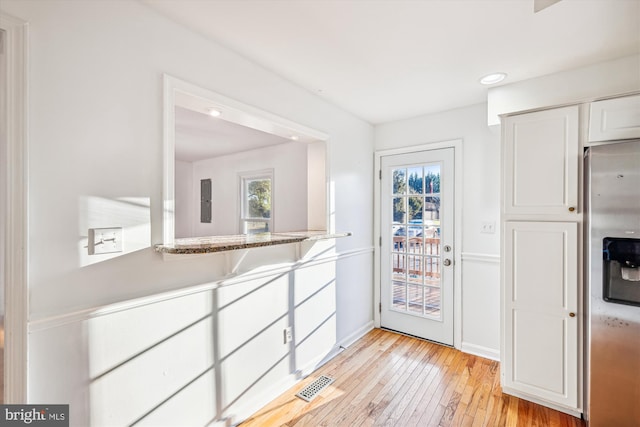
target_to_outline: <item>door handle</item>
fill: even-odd
[[[451,260],[449,259],[444,259],[443,263],[445,267],[446,266],[450,266],[451,264]]]

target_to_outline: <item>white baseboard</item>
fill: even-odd
[[[500,361],[500,354],[499,350],[494,349],[469,343],[462,342],[460,350],[463,352],[471,354],[496,361]]]
[[[306,368],[301,369],[299,377],[304,378],[320,368],[335,357],[345,349],[364,336],[374,328],[374,321],[370,321],[343,339],[339,341],[329,353],[322,358],[313,363],[308,364]]]
[[[274,399],[308,376],[328,362],[356,341],[361,338],[374,328],[373,321],[370,321],[337,343],[325,356],[321,356],[312,361],[297,372],[286,376],[260,395],[240,407],[235,408],[237,413],[227,415],[233,426],[247,419]]]
[[[234,409],[234,413],[229,413],[225,414],[224,421],[227,421],[227,425],[231,424],[231,425],[235,426],[246,420],[276,398],[298,383],[300,380],[294,373],[283,378],[268,389],[258,395],[253,397],[250,401],[243,402],[242,405],[237,405]]]
[[[374,329],[374,324],[373,320],[367,323],[357,330],[340,341],[338,345],[342,347],[347,348],[355,342],[364,336],[369,332]]]
[[[502,388],[504,393],[510,395],[544,406],[548,407],[555,410],[559,411],[578,418],[582,418],[582,410],[574,408],[569,408],[541,399],[537,398],[510,388],[502,386]]]

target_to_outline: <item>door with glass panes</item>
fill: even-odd
[[[382,327],[453,346],[453,317],[454,203],[454,148],[445,148],[381,157],[381,264],[381,305],[380,310]]]

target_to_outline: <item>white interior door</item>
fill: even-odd
[[[382,327],[453,346],[453,321],[454,245],[454,148],[439,149],[381,157],[381,252],[380,275],[381,297],[380,318]]]

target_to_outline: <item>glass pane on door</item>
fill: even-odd
[[[387,278],[392,285],[392,300],[390,306],[392,310],[423,317],[441,319],[441,234],[440,211],[441,202],[440,185],[441,162],[392,170],[392,190],[388,208],[392,211],[391,235],[393,240],[391,246],[391,277]]]

